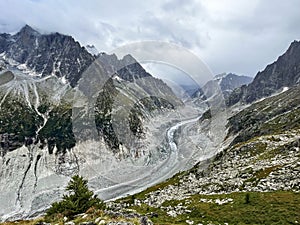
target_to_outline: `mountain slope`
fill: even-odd
[[[269,191],[290,190],[298,192],[300,185],[299,173],[300,169],[299,158],[300,160],[300,142],[299,138],[300,126],[299,112],[300,104],[299,99],[300,85],[288,91],[254,104],[228,119],[228,126],[229,130],[227,139],[233,139],[225,149],[209,160],[200,162],[192,169],[183,175],[179,176],[173,184],[167,185],[144,196],[143,203],[158,207],[169,201],[188,199],[190,195],[201,194],[219,194],[246,191]]]
[[[252,83],[247,86],[243,86],[237,89],[231,94],[227,100],[227,104],[230,106],[236,104],[237,102],[250,103],[252,102],[268,96],[281,90],[285,87],[292,87],[299,84],[300,80],[300,41],[293,41],[286,52],[281,56],[273,63],[267,66],[264,71],[258,72]]]
[[[30,107],[37,101],[38,95],[45,96],[43,100],[39,101],[33,111],[39,119],[46,116],[48,120],[41,129],[39,124],[35,125],[31,125],[32,120],[27,126],[36,126],[36,129],[32,129],[32,134],[30,137],[19,135],[22,129],[18,132],[10,132],[14,139],[20,139],[19,144],[11,143],[15,147],[19,146],[28,138],[32,139],[38,129],[41,136],[35,138],[37,141],[46,142],[51,152],[55,146],[59,146],[63,136],[67,137],[64,142],[71,142],[58,150],[63,152],[74,147],[75,141],[71,129],[72,125],[70,120],[72,107],[70,102],[62,108],[69,108],[67,118],[61,118],[58,114],[53,122],[53,116],[64,111],[52,112],[54,103],[49,100],[46,95],[52,95],[52,93],[44,93],[41,87],[37,87],[40,78],[56,80],[53,85],[58,86],[63,90],[66,89],[72,90],[68,87],[68,83],[73,87],[77,85],[78,81],[84,76],[86,70],[94,65],[96,60],[103,70],[97,74],[89,74],[92,76],[102,76],[105,83],[94,87],[94,94],[105,89],[105,85],[111,87],[105,90],[107,92],[104,96],[113,102],[115,96],[116,88],[120,89],[119,93],[123,95],[123,101],[132,101],[127,99],[130,95],[133,101],[140,101],[139,97],[149,98],[147,102],[151,105],[152,109],[173,108],[177,105],[183,104],[176,97],[170,88],[162,81],[153,77],[142,68],[142,67],[132,56],[128,55],[119,60],[115,55],[100,54],[98,58],[90,54],[71,37],[57,33],[42,35],[27,25],[14,35],[1,34],[1,51],[0,61],[3,69],[14,71],[17,82],[11,83],[6,85],[16,85],[2,89],[2,96],[4,101],[7,96],[14,98],[21,93],[21,98],[25,97],[26,101],[19,99]],[[142,104],[140,104],[139,108],[134,111],[141,116],[132,115],[134,119],[129,120],[136,126],[131,125],[132,129],[142,131],[141,117],[148,113],[149,109]],[[98,111],[97,120],[97,126],[103,135],[102,124],[106,119],[99,119],[100,111]],[[106,142],[111,145],[110,137],[116,142],[116,138],[112,135],[104,135]],[[55,130],[54,127],[64,125],[70,128],[63,130]],[[113,107],[102,104],[101,112],[110,111],[105,107]],[[9,127],[18,120],[5,120]],[[85,80],[84,86],[93,86],[90,81]],[[47,115],[42,115],[37,108],[42,108]],[[65,92],[61,92],[61,96],[55,96],[59,99],[64,97]],[[29,96],[28,92],[33,92],[37,96]],[[131,82],[133,90],[126,90],[130,85]],[[109,81],[110,77],[114,77],[113,83]],[[144,91],[143,96],[136,91]],[[56,137],[58,133],[62,133],[60,138]],[[8,103],[3,102],[3,106],[8,106]],[[27,108],[19,106],[20,110]],[[113,132],[109,124],[110,129],[109,133]],[[112,115],[104,115],[110,118]],[[58,77],[62,84],[56,79]],[[17,125],[15,129],[20,129]],[[3,130],[2,133],[8,133]],[[21,92],[28,93],[25,95]],[[102,100],[107,103],[106,99]]]

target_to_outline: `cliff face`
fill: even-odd
[[[273,63],[267,66],[264,71],[258,72],[252,83],[243,86],[237,89],[231,94],[227,100],[227,105],[233,105],[240,101],[244,103],[250,103],[252,102],[268,96],[279,91],[285,87],[291,87],[299,84],[300,80],[300,41],[294,41],[290,46],[286,52],[281,56]]]
[[[14,35],[3,34],[0,40],[0,53],[4,53],[6,58],[13,60],[17,63],[30,70],[37,75],[43,77],[53,75],[63,78],[69,81],[72,86],[75,86],[83,71],[94,61],[95,57],[90,54],[77,42],[70,36],[63,35],[58,33],[54,33],[46,35],[42,35],[27,25]]]

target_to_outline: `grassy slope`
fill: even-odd
[[[291,192],[270,192],[268,193],[254,192],[249,194],[249,204],[246,203],[246,193],[237,193],[218,195],[194,195],[183,201],[173,201],[165,202],[162,206],[175,206],[181,203],[182,205],[187,206],[187,212],[175,217],[168,216],[164,208],[155,208],[145,205],[132,207],[140,213],[156,212],[159,215],[150,219],[156,224],[187,224],[186,220],[194,221],[194,224],[202,223],[203,224],[222,224],[226,223],[231,224],[296,224],[296,221],[300,222],[300,194]],[[204,198],[205,199],[223,199],[230,198],[234,200],[232,202],[220,205],[216,203],[206,203],[199,200]]]
[[[59,225],[62,225],[67,222],[71,221],[75,223],[76,224],[78,224],[86,222],[95,222],[99,223],[101,221],[105,221],[106,223],[111,222],[127,222],[133,224],[139,224],[139,219],[135,218],[125,218],[121,216],[115,216],[109,215],[100,210],[95,210],[91,208],[90,210],[89,210],[84,214],[79,215],[73,219],[65,221],[63,216],[58,216],[53,219],[49,220],[42,217],[36,219],[28,220],[21,220],[9,222],[6,222],[0,223],[2,225],[16,225],[14,224],[23,225],[34,225],[44,223],[42,222],[47,223]]]

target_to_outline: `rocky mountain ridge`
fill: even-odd
[[[25,25],[19,32],[14,35],[6,34],[1,34],[0,43],[1,41],[0,53],[9,60],[13,60],[17,63],[19,67],[26,69],[38,76],[42,77],[54,75],[70,82],[71,86],[75,86],[80,76],[95,59],[95,57],[91,55],[76,41],[70,36],[63,35],[58,33],[54,33],[43,35],[39,33],[28,25]]]
[[[225,73],[217,75],[213,78],[213,79],[209,81],[199,90],[192,94],[192,98],[198,98],[202,96],[203,99],[203,90],[207,89],[211,89],[213,87],[217,85],[219,86],[224,96],[224,98],[227,98],[235,89],[247,84],[248,84],[254,79],[252,78],[247,76],[232,74],[234,73]]]
[[[300,80],[300,64],[299,66],[300,58],[300,41],[293,41],[286,52],[282,55],[273,63],[269,65],[262,71],[257,73],[252,83],[243,86],[234,90],[234,92],[228,97],[227,102],[228,105],[231,106],[239,102],[243,103],[248,104],[260,99],[271,95],[282,90],[286,87],[292,87],[299,84]]]
[[[22,82],[14,82],[17,86],[4,88],[2,91],[2,105],[9,106],[4,101],[9,98],[15,99],[18,92],[24,99],[17,100],[30,107],[35,104],[34,101],[38,101],[36,106],[32,113],[37,115],[36,121],[42,120],[42,116],[38,108],[49,116],[54,115],[51,110],[53,102],[49,101],[47,94],[51,95],[52,93],[43,92],[42,88],[35,86],[42,80],[59,80],[55,86],[60,86],[62,90],[67,89],[70,93],[72,87],[77,84],[82,76],[102,76],[102,80],[107,83],[101,85],[99,90],[95,88],[95,94],[106,86],[111,86],[105,90],[108,91],[106,98],[110,96],[113,101],[113,93],[117,94],[116,85],[121,89],[128,87],[127,82],[134,83],[134,88],[145,90],[144,96],[150,100],[143,102],[149,106],[143,105],[146,110],[150,108],[150,104],[153,109],[160,108],[164,106],[173,108],[177,104],[181,104],[172,91],[165,83],[158,79],[154,78],[142,68],[142,67],[132,56],[128,55],[119,60],[115,55],[108,55],[104,53],[100,55],[96,58],[90,54],[71,37],[57,33],[42,35],[27,25],[14,35],[2,34],[4,38],[1,42],[1,55],[0,60],[3,70],[13,70],[15,80],[19,80]],[[43,136],[39,140],[44,140],[46,135],[47,142],[54,143],[51,148],[58,145],[59,143],[51,139],[59,133],[66,133],[61,130],[43,132],[49,124],[45,124],[44,129],[40,129]],[[67,150],[74,146],[74,140],[69,122],[58,122],[69,126],[67,136],[71,138],[71,145],[68,145]],[[98,63],[102,69],[100,73],[93,71],[93,74],[85,75],[90,72],[84,72],[89,67],[94,67]],[[30,137],[23,136],[16,138],[21,140],[32,139],[35,132],[32,129]],[[102,104],[101,110],[105,111],[110,110],[105,108],[109,105]],[[29,120],[25,127],[30,127],[33,121]],[[139,98],[137,93],[133,93],[130,97]],[[173,102],[169,104],[162,98],[168,99]],[[110,144],[111,135],[105,139]],[[47,123],[56,123],[59,117],[55,119],[56,122],[50,122],[48,117]],[[22,79],[32,82],[29,84],[20,80]],[[85,80],[87,83],[82,85],[94,85]],[[13,134],[18,131],[13,130],[8,133]],[[105,122],[102,119],[98,119],[99,123]],[[15,145],[12,140],[3,145],[9,143]],[[55,96],[61,101],[62,96]],[[71,110],[70,106],[62,106]],[[11,124],[12,120],[7,120],[8,124]],[[114,78],[113,84],[109,79]],[[101,99],[105,102],[108,103],[107,99]],[[31,97],[29,92],[35,93]],[[160,100],[154,96],[161,96]],[[134,119],[140,121],[136,115]],[[100,127],[103,126],[99,124],[96,126]],[[141,126],[140,122],[135,122]],[[65,146],[62,151],[66,151]],[[39,95],[43,96],[42,100]],[[55,68],[59,63],[59,67]],[[67,87],[69,83],[71,87]],[[74,65],[69,62],[75,63]]]

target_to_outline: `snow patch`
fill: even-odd
[[[283,87],[282,91],[281,92],[281,93],[285,92],[289,90],[289,87]]]
[[[60,80],[63,84],[67,84],[68,82],[66,78],[64,77],[66,76],[64,76],[60,78]]]

